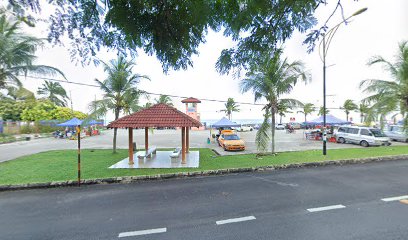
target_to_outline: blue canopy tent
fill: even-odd
[[[332,115],[326,115],[326,124],[332,125],[334,124],[338,125],[349,124],[352,122],[345,121],[336,117],[335,117]],[[306,124],[322,124],[323,122],[323,116],[320,116],[320,117],[311,121],[307,121]]]
[[[80,120],[77,118],[73,118],[65,122],[58,124],[57,125],[57,126],[70,127],[77,126],[82,124],[82,120]]]
[[[211,125],[214,128],[218,128],[235,127],[240,127],[241,125],[231,121],[228,119],[224,117],[222,119]]]
[[[101,121],[92,120],[87,123],[90,125],[103,125],[104,123],[105,122]]]

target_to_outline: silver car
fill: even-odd
[[[358,127],[351,126],[347,127],[340,127],[335,135],[336,139],[338,143],[346,143],[346,142],[358,144],[364,147],[373,146],[379,146],[383,145],[387,146],[391,145],[390,140],[380,129],[364,127]]]
[[[407,133],[403,128],[403,126],[399,125],[392,125],[388,126],[386,131],[385,132],[386,136],[390,138],[392,140],[397,141],[408,142],[408,137]]]

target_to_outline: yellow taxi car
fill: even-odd
[[[219,144],[225,151],[230,150],[245,150],[245,142],[239,138],[239,137],[234,131],[230,130],[223,130],[221,133],[220,137],[219,135],[218,142]]]

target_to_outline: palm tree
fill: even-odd
[[[255,67],[248,72],[245,79],[240,82],[241,91],[244,93],[252,90],[255,98],[255,102],[261,99],[265,99],[268,103],[262,108],[265,111],[263,123],[257,133],[256,140],[258,151],[266,151],[269,139],[271,139],[271,153],[274,154],[275,150],[275,120],[279,105],[283,104],[288,107],[296,107],[304,105],[300,101],[293,99],[285,99],[279,98],[284,94],[289,94],[300,79],[305,82],[309,81],[309,76],[305,73],[303,63],[299,61],[289,62],[286,58],[281,60],[281,51],[277,51],[272,56],[268,56],[261,62],[263,63]],[[271,117],[271,123],[268,125],[268,118]]]
[[[360,103],[358,107],[358,110],[360,114],[360,123],[363,123],[365,120],[366,113],[367,115],[369,111],[369,106],[364,103]]]
[[[367,115],[367,119],[372,119],[374,114],[379,114],[381,119],[385,119],[385,116],[393,112],[398,112],[404,117],[404,126],[408,127],[408,120],[407,116],[408,108],[408,41],[404,41],[399,44],[399,50],[394,63],[386,60],[380,56],[374,56],[368,63],[369,66],[379,64],[383,65],[384,69],[390,74],[391,78],[390,80],[371,79],[363,80],[360,84],[360,88],[364,88],[363,92],[371,95],[362,100],[362,102],[371,106]]]
[[[239,106],[234,100],[233,98],[228,98],[227,102],[225,104],[225,109],[224,109],[220,111],[225,112],[228,117],[229,120],[233,119],[232,118],[232,113],[234,112],[238,112],[240,111]]]
[[[172,100],[171,97],[170,97],[167,95],[159,95],[161,96],[157,99],[155,99],[156,104],[161,103],[168,104],[166,105],[173,106]]]
[[[305,103],[307,104],[304,104],[302,108],[304,108],[300,111],[297,112],[300,113],[304,114],[304,122],[307,122],[307,115],[309,115],[315,111],[316,111],[314,104],[310,103]]]
[[[140,108],[143,109],[149,108],[154,105],[150,102],[146,102],[145,105],[144,105]]]
[[[8,86],[7,88],[6,86],[7,92],[7,96],[11,97],[14,101],[21,100],[35,100],[35,96],[34,93],[27,89],[21,86],[20,87]]]
[[[358,106],[352,101],[354,100],[348,99],[347,99],[340,108],[341,109],[343,109],[346,114],[346,121],[349,121],[349,116],[350,112],[358,109]]]
[[[40,75],[56,75],[58,74],[65,78],[64,74],[56,68],[44,65],[33,65],[36,59],[35,52],[38,48],[43,46],[43,39],[41,39],[29,36],[20,31],[21,27],[21,21],[17,21],[9,20],[5,13],[0,11],[0,89],[4,89],[8,86],[16,85],[21,86],[21,82],[19,78],[21,75],[25,76],[29,73]]]
[[[133,61],[126,60],[123,56],[119,56],[116,60],[112,60],[108,63],[102,62],[105,71],[108,75],[106,79],[102,81],[95,79],[95,82],[99,85],[100,89],[104,92],[102,100],[96,100],[90,103],[89,107],[91,111],[91,116],[96,118],[104,116],[109,111],[113,111],[116,121],[119,117],[120,113],[130,114],[131,113],[140,110],[139,101],[139,97],[145,94],[145,92],[136,88],[141,78],[150,79],[146,76],[132,73],[132,69],[135,65]],[[116,153],[117,128],[114,128],[113,145],[113,152]]]
[[[292,108],[286,105],[287,104],[280,102],[282,101],[279,101],[277,109],[277,113],[280,117],[280,119],[279,123],[282,124],[282,118],[288,113],[292,113],[292,112],[288,110]]]
[[[319,113],[318,114],[319,116],[323,116],[324,114],[324,109],[322,105],[319,109]],[[326,115],[330,113],[330,111],[327,107],[325,113]]]
[[[41,95],[47,98],[56,105],[58,106],[65,107],[67,106],[67,99],[69,99],[67,95],[66,91],[59,82],[54,82],[45,80],[41,87],[38,88],[37,94]]]

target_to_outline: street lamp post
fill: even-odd
[[[359,10],[353,14],[349,17],[345,19],[341,22],[336,25],[328,31],[327,32],[322,34],[323,38],[320,44],[319,49],[320,51],[320,46],[323,45],[323,50],[321,55],[320,56],[323,63],[323,155],[327,155],[327,141],[326,120],[326,60],[327,52],[329,48],[331,41],[333,37],[342,23],[345,23],[347,20],[364,12],[368,9],[364,8]]]

